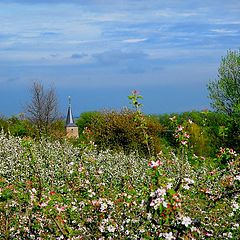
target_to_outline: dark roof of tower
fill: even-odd
[[[71,99],[69,96],[69,103],[67,115],[66,122],[65,126],[68,127],[74,127],[78,126],[74,123],[73,113],[72,115],[71,100]]]

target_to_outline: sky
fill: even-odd
[[[240,0],[234,0],[124,0],[0,0],[0,115],[10,116],[19,114],[24,111],[24,107],[31,98],[30,88],[35,81],[41,82],[46,88],[54,85],[58,98],[60,111],[66,115],[68,103],[68,96],[71,96],[74,115],[78,117],[81,112],[108,109],[119,109],[130,106],[127,96],[135,89],[139,91],[143,97],[143,112],[151,114],[156,114],[210,109],[210,100],[208,96],[207,83],[211,80],[217,79],[217,73],[222,57],[226,55],[228,50],[238,50],[240,46]]]

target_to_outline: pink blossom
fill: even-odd
[[[185,132],[184,135],[187,139],[190,138],[190,135]]]
[[[162,162],[159,160],[155,161],[150,161],[148,165],[149,166],[152,168],[156,168],[160,166],[161,164],[162,166]]]
[[[64,206],[60,207],[57,205],[54,206],[54,207],[59,213],[65,210],[65,207]]]
[[[188,142],[186,140],[182,140],[181,143],[181,144],[186,146]]]
[[[137,95],[140,93],[138,90],[134,90],[133,89],[132,94]]]
[[[180,132],[185,128],[181,125],[179,125],[177,131],[178,132]]]

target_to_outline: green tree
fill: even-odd
[[[233,51],[229,50],[226,56],[222,58],[220,66],[218,70],[218,79],[209,82],[208,87],[209,92],[209,96],[212,101],[211,106],[216,110],[220,112],[226,113],[227,115],[231,115],[235,114],[240,115],[240,51]]]
[[[222,58],[220,66],[218,70],[218,79],[209,82],[208,86],[209,94],[210,99],[212,99],[212,107],[219,112],[227,114],[230,118],[228,129],[228,134],[229,138],[227,141],[230,146],[234,147],[239,150],[240,146],[240,50],[234,51],[229,50],[226,56]]]

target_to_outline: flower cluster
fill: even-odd
[[[142,158],[134,152],[127,155],[122,152],[98,151],[94,148],[73,147],[69,142],[53,142],[47,139],[42,139],[38,141],[17,138],[0,134],[0,238],[7,239],[155,239],[204,239],[208,238],[219,239],[228,238],[237,239],[239,234],[239,155],[232,150],[224,150],[222,154],[228,153],[232,156],[224,169],[207,164],[207,160],[196,166],[191,164],[185,151],[163,153],[149,159]],[[179,127],[178,133],[184,133],[184,127]],[[221,214],[224,208],[225,215]]]
[[[190,135],[184,130],[185,128],[181,125],[179,125],[176,130],[174,135],[178,142],[183,146],[187,146],[189,142]]]

